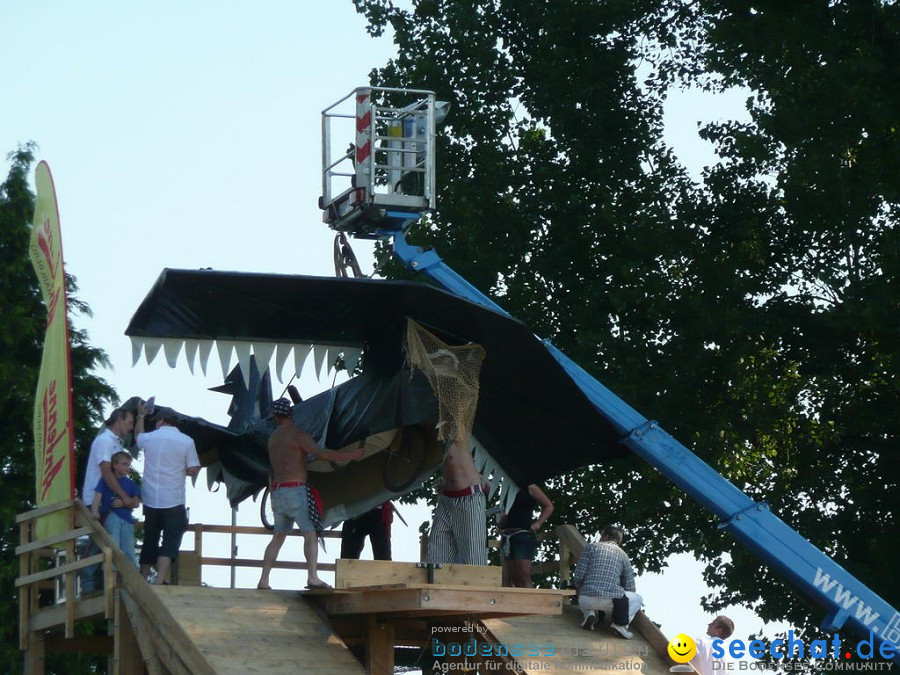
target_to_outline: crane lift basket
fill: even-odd
[[[323,212],[323,219],[332,229],[364,238],[376,238],[384,235],[379,230],[389,222],[413,222],[434,207],[434,129],[446,113],[447,104],[435,101],[435,93],[430,91],[371,87],[360,87],[322,111],[322,194],[319,205]],[[352,137],[349,147],[344,145]]]

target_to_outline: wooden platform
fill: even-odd
[[[307,591],[265,591],[194,586],[150,586],[80,502],[68,502],[21,515],[20,574],[16,584],[20,594],[20,643],[27,673],[42,674],[45,650],[108,653],[110,673],[131,675],[273,673],[393,673],[398,654],[427,672],[465,669],[468,663],[483,672],[516,672],[636,670],[661,675],[668,671],[665,637],[641,613],[632,625],[637,638],[626,642],[602,628],[590,633],[579,628],[580,612],[569,604],[573,591],[502,588],[499,583],[499,567],[446,565],[436,569],[414,563],[337,561],[335,589]],[[82,599],[75,596],[75,577],[80,569],[94,561],[104,564],[105,591],[100,596]],[[34,540],[32,522],[52,509],[69,513],[70,531],[42,540]],[[73,538],[86,531],[102,553],[75,561]],[[75,629],[75,621],[107,619],[111,635],[80,636]],[[47,605],[39,600],[44,584],[61,580],[65,584],[64,603]],[[62,542],[69,562],[48,568],[41,552]],[[471,651],[478,647],[480,657],[471,661],[460,652],[464,642]],[[575,540],[565,551],[578,548]]]
[[[603,626],[592,632],[580,629],[581,611],[567,604],[565,592],[521,589],[479,589],[443,586],[311,591],[261,591],[170,586],[152,588],[174,623],[188,638],[210,672],[223,674],[254,673],[392,673],[396,648],[404,645],[422,648],[421,664],[428,669],[438,658],[433,639],[462,643],[474,635],[480,645],[490,645],[491,658],[468,661],[487,671],[531,673],[554,671],[600,672],[623,669],[658,675],[667,674],[669,665],[654,646],[663,636],[645,635],[649,621],[635,622],[635,639],[625,641]],[[499,655],[520,645],[524,650],[517,656],[504,657]],[[438,660],[461,664],[467,659],[451,657],[449,653]],[[368,662],[368,672],[360,663]],[[546,610],[535,615],[542,605]]]

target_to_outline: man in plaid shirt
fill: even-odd
[[[623,638],[630,639],[634,636],[627,628],[642,604],[642,597],[635,592],[634,572],[629,558],[620,547],[623,540],[623,530],[614,526],[607,526],[602,529],[599,542],[588,544],[578,562],[574,576],[574,582],[579,594],[579,604],[583,611],[582,629],[593,630],[597,622],[597,610],[608,611],[611,604],[612,614],[612,629]]]

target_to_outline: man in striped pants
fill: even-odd
[[[475,468],[471,451],[463,441],[456,440],[451,445],[443,461],[442,467],[443,487],[433,514],[433,521],[428,543],[428,563],[460,563],[487,566],[485,495],[481,476]]]

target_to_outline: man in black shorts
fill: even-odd
[[[532,588],[531,565],[537,549],[536,534],[553,512],[554,506],[542,489],[537,484],[530,484],[518,491],[509,512],[502,514],[500,522],[504,559],[504,585],[515,587]],[[535,519],[533,513],[540,509],[540,515]]]
[[[142,488],[144,505],[143,509],[145,520],[144,539],[140,557],[140,569],[145,578],[149,576],[151,565],[157,565],[157,583],[168,584],[171,580],[171,564],[176,559],[183,535],[187,528],[185,477],[199,474],[200,466],[194,441],[174,426],[174,418],[169,411],[159,410],[156,415],[156,431],[144,433],[144,420],[147,409],[145,403],[139,402],[135,429],[137,443],[144,453],[144,467]],[[162,534],[162,545],[158,542]]]

